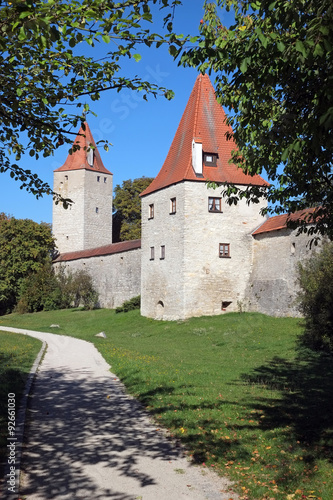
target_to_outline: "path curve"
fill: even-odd
[[[27,412],[26,435],[21,464],[21,496],[27,500],[183,500],[237,500],[238,496],[230,490],[229,481],[204,468],[191,465],[184,454],[148,416],[140,404],[125,392],[124,387],[116,376],[110,372],[110,367],[92,343],[66,336],[5,327],[6,330],[30,335],[47,343],[47,350],[36,376]]]

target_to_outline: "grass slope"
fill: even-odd
[[[299,320],[289,318],[273,318],[258,314],[229,314],[217,317],[194,318],[183,322],[161,322],[140,317],[138,311],[120,314],[105,310],[90,311],[69,310],[20,316],[12,315],[0,318],[0,323],[73,336],[93,342],[131,393],[140,399],[160,424],[166,427],[185,444],[194,461],[213,468],[218,472],[235,480],[244,499],[296,500],[307,499],[333,500],[332,462],[333,454],[332,383],[333,367],[331,358],[296,349],[297,337],[300,332]],[[100,331],[106,332],[106,340],[94,337]],[[50,328],[50,324],[58,324],[60,328]]]
[[[15,393],[16,417],[19,407],[20,401],[28,375],[35,359],[42,346],[42,342],[36,339],[27,336],[19,335],[14,333],[1,331],[0,334],[0,476],[2,476],[4,463],[7,459],[8,417],[8,393]]]

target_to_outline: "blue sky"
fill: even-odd
[[[193,87],[198,72],[194,69],[178,67],[165,49],[145,49],[137,48],[142,57],[141,61],[128,60],[124,66],[123,75],[135,74],[161,86],[172,89],[175,93],[175,98],[169,102],[162,96],[155,99],[151,96],[148,102],[144,101],[140,95],[127,90],[121,92],[109,91],[101,94],[101,99],[96,103],[88,103],[98,116],[89,115],[87,119],[96,142],[100,140],[107,140],[113,144],[108,153],[101,149],[104,166],[113,173],[114,187],[127,179],[132,179],[143,176],[150,177],[156,176],[164,161]],[[7,173],[0,173],[0,211],[18,218],[27,218],[40,222],[52,223],[52,196],[46,196],[37,200],[30,194],[19,188],[19,183],[10,178]],[[20,167],[34,171],[46,182],[53,186],[53,171],[64,163],[68,154],[68,146],[64,145],[56,151],[53,157],[41,158],[37,161],[27,155],[20,161]],[[176,9],[175,26],[177,32],[196,35],[203,15],[203,0],[183,0],[184,5]],[[153,28],[156,32],[162,27],[157,24]],[[221,19],[227,24],[227,16]]]

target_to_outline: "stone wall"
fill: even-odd
[[[208,211],[208,197],[221,197],[218,190],[208,189],[205,183],[185,181],[143,197],[142,204],[142,281],[141,292],[142,304],[141,315],[163,319],[183,319],[194,316],[220,314],[226,311],[238,310],[239,304],[244,301],[246,288],[250,275],[252,259],[252,232],[265,220],[259,215],[260,205],[247,206],[245,201],[231,207],[222,203],[222,212],[214,213]],[[219,243],[230,244],[230,257],[219,258]],[[176,197],[176,214],[170,214],[171,199]],[[159,254],[161,245],[165,245],[165,258],[161,259]],[[149,205],[154,205],[154,218],[150,217]],[[150,253],[153,246],[155,250],[155,257],[152,261]]]
[[[186,225],[184,234],[185,246],[185,305],[186,317],[206,315],[214,315],[238,310],[244,300],[246,287],[250,276],[252,257],[252,231],[260,225],[264,219],[259,213],[260,205],[247,205],[244,200],[235,205],[230,206],[222,200],[222,212],[209,212],[208,207],[208,197],[221,197],[219,189],[207,189],[205,183],[189,182],[186,186]],[[219,244],[229,244],[230,255],[226,257],[219,257]]]
[[[84,269],[92,276],[94,285],[99,295],[99,307],[112,309],[123,304],[123,302],[136,296],[140,295],[141,271],[141,248],[136,248],[131,250],[104,255],[78,258],[73,260],[65,260],[66,256],[61,257],[54,264],[56,270],[60,265],[73,272]]]
[[[82,169],[77,170],[54,172],[54,191],[73,201],[67,210],[63,208],[62,204],[53,204],[53,234],[56,239],[57,248],[61,254],[72,251],[76,251],[109,244],[112,240],[112,175]]]
[[[184,316],[184,245],[185,203],[184,199],[185,193],[184,183],[180,183],[151,194],[142,198],[142,235],[141,242],[142,248],[141,303],[141,315],[153,318],[173,320]],[[176,213],[171,213],[172,209],[171,202],[172,198],[176,198]],[[165,256],[161,255],[161,246],[164,246]],[[152,205],[154,213],[152,215],[150,205]],[[154,250],[154,259],[150,253]]]
[[[297,305],[295,301],[297,292],[297,270],[298,262],[303,261],[310,256],[314,250],[311,250],[309,244],[309,237],[303,234],[297,236],[297,231],[286,228],[253,236],[253,264],[248,286],[246,292],[246,302],[245,309],[251,311],[255,311],[274,316],[299,316]]]

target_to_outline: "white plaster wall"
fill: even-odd
[[[73,272],[83,269],[87,271],[92,277],[94,286],[99,295],[99,305],[100,307],[113,309],[123,304],[123,302],[136,296],[140,295],[141,271],[141,248],[128,251],[109,255],[86,258],[54,264],[56,270],[61,266]]]
[[[251,232],[265,220],[259,213],[261,207],[266,203],[248,206],[244,200],[235,205],[230,206],[222,199],[222,213],[208,212],[208,197],[220,197],[220,189],[208,189],[204,183],[186,182],[185,225],[184,239],[185,247],[185,317],[220,314],[224,312],[222,308],[222,302],[231,302],[224,310],[228,312],[238,310],[245,298],[246,287],[250,276],[252,260],[252,239]],[[219,247],[219,243],[230,243],[230,258],[219,258]]]
[[[141,286],[141,314],[148,317],[172,320],[184,316],[184,206],[184,196],[185,192],[184,183],[180,183],[143,197],[142,202],[142,235],[141,239],[142,257]],[[176,198],[176,213],[170,215],[170,198]],[[149,218],[149,204],[154,204],[154,218]],[[161,245],[165,245],[165,260],[160,259]],[[155,249],[155,260],[150,260],[150,247]]]
[[[230,207],[223,202],[222,213],[212,213],[208,211],[208,196],[220,197],[219,190],[207,189],[206,183],[186,181],[151,194],[142,199],[142,260],[141,313],[145,316],[163,319],[183,319],[193,316],[223,314],[222,301],[231,302],[226,311],[238,310],[239,302],[243,302],[252,264],[252,239],[251,232],[263,222],[263,217],[259,215],[260,205],[247,205],[244,201]],[[219,243],[230,243],[231,258],[219,258]],[[176,197],[177,211],[175,215],[169,215],[170,201],[171,197]],[[166,257],[164,261],[159,260],[159,249],[164,243],[166,247]],[[149,220],[149,206],[154,203],[154,219]],[[155,246],[155,260],[150,262],[150,249]],[[163,302],[163,308],[158,302]]]
[[[60,253],[78,250],[82,250],[84,247],[84,170],[78,170],[70,172],[54,172],[54,181],[53,190],[58,193],[64,198],[68,198],[72,199],[74,203],[65,210],[60,202],[57,205],[53,202],[53,218],[52,229],[56,242],[57,247]]]
[[[112,175],[86,170],[85,178],[84,229],[84,249],[94,248],[112,243],[112,212],[113,188]],[[99,182],[96,181],[99,176]]]
[[[112,243],[112,175],[81,169],[79,170],[54,172],[54,191],[73,201],[68,209],[64,209],[61,203],[57,205],[53,202],[53,232],[59,252],[63,253],[92,248]],[[99,175],[100,181],[96,182]],[[98,213],[95,212],[98,207]]]

